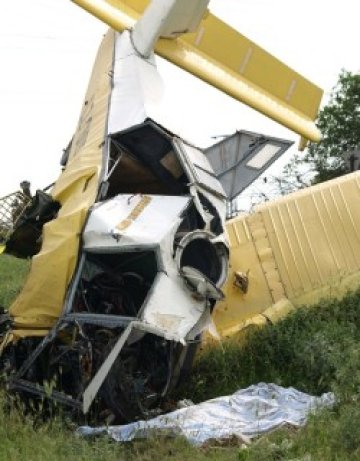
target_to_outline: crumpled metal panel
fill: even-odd
[[[129,248],[135,248],[139,251],[150,247],[157,252],[162,271],[158,273],[148,298],[142,308],[141,319],[147,324],[158,328],[158,334],[167,337],[175,338],[179,341],[184,341],[205,312],[207,304],[205,299],[199,299],[186,287],[184,282],[179,275],[179,270],[176,260],[172,257],[175,233],[181,221],[182,214],[190,202],[190,198],[172,196],[128,195],[124,194],[102,203],[97,204],[93,209],[84,231],[84,250],[91,252],[118,252],[121,260],[121,252]]]
[[[163,240],[180,222],[180,215],[189,203],[190,199],[186,197],[144,195],[140,194],[134,195],[123,194],[105,202],[100,202],[94,206],[83,233],[84,249],[109,248],[121,248],[129,246],[143,246],[150,245],[154,247],[159,245]]]

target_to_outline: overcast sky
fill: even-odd
[[[0,24],[0,90],[1,166],[0,197],[15,190],[22,179],[29,179],[35,187],[44,187],[55,180],[59,172],[59,157],[74,132],[96,51],[106,27],[68,0],[0,0],[1,7]],[[358,47],[358,9],[356,0],[344,0],[340,3],[322,0],[294,2],[280,0],[211,0],[210,7],[212,12],[322,88],[329,94],[342,67],[357,73],[360,69]],[[212,136],[229,134],[238,129],[252,130],[297,141],[299,137],[272,121],[204,84],[195,78],[167,63],[159,60],[158,67],[166,86],[165,103],[171,125],[182,136],[199,145],[209,144]]]

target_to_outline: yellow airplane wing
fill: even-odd
[[[157,54],[196,76],[227,94],[253,108],[299,134],[304,138],[316,142],[322,137],[314,122],[318,112],[323,92],[321,89],[274,57],[263,49],[213,15],[208,13],[204,17],[195,33],[186,33],[175,39],[162,38],[157,42],[155,50]],[[133,26],[148,4],[148,0],[72,0],[77,4],[108,24],[116,30],[120,31]]]

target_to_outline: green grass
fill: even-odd
[[[304,308],[300,309],[276,325],[250,331],[245,345],[241,346],[234,341],[225,342],[222,352],[219,348],[212,348],[202,355],[196,365],[191,379],[182,391],[184,395],[198,401],[230,393],[258,382],[272,382],[284,386],[291,386],[308,393],[319,395],[324,392],[333,391],[336,395],[338,403],[334,409],[326,410],[311,418],[307,426],[300,430],[284,430],[258,440],[249,450],[241,452],[238,459],[255,460],[287,460],[298,459],[322,461],[329,460],[360,460],[360,290],[356,293],[348,294],[341,302],[334,300],[324,301],[312,308]]]
[[[189,393],[195,401],[200,401],[220,395],[232,393],[236,390],[258,382],[272,382],[284,386],[293,386],[300,390],[317,395],[330,390],[349,393],[360,391],[360,292],[347,295],[341,302],[334,300],[324,301],[313,308],[301,308],[276,325],[250,331],[246,342],[242,347],[235,341],[230,340],[224,343],[222,349],[215,347],[206,351],[196,365],[191,380],[183,391]]]
[[[23,283],[29,268],[29,261],[21,260],[4,254],[0,256],[0,306],[8,308],[11,302],[18,293]]]
[[[0,409],[0,460],[15,461],[47,461],[51,460],[62,461],[106,461],[137,460],[146,461],[155,459],[160,460],[173,459],[172,456],[179,456],[179,459],[200,461],[205,459],[216,460],[216,452],[212,450],[197,450],[191,447],[184,441],[180,439],[163,441],[155,440],[124,445],[118,444],[105,437],[101,437],[89,440],[74,436],[75,427],[58,417],[47,423],[35,424],[33,418],[24,418],[19,411],[13,408],[10,414]],[[223,460],[232,459],[229,452]]]
[[[197,449],[190,446],[183,439],[156,439],[128,444],[117,444],[104,437],[90,440],[74,437],[74,425],[57,415],[52,421],[39,423],[36,417],[24,417],[22,411],[11,405],[11,412],[5,410],[0,397],[0,460],[88,460],[128,461],[176,460],[263,461],[270,460],[335,461],[360,460],[360,292],[348,295],[341,301],[325,301],[313,308],[300,309],[276,325],[250,331],[245,344],[240,345],[234,341],[226,341],[221,348],[211,348],[201,355],[196,364],[192,377],[180,391],[179,397],[198,401],[231,393],[240,388],[262,381],[293,387],[317,395],[329,391],[335,392],[338,402],[335,408],[323,411],[311,417],[306,427],[300,429],[284,428],[253,442],[250,448],[244,450],[236,443],[231,443],[227,446],[211,446],[204,449]],[[27,263],[4,256],[0,258],[0,304],[7,306],[18,291],[27,270]]]

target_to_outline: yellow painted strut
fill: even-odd
[[[154,51],[159,55],[239,101],[244,103],[302,136],[305,139],[317,142],[321,139],[321,134],[314,122],[317,116],[323,91],[312,83],[210,13],[205,15],[196,33],[187,33],[175,39],[159,38]],[[149,2],[142,0],[71,0],[119,32],[133,27]]]

